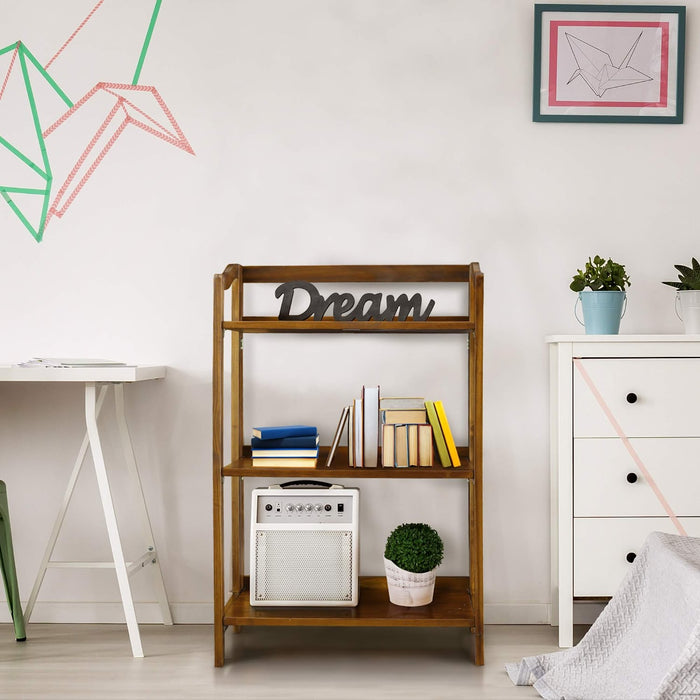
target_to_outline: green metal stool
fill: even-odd
[[[16,641],[26,641],[24,618],[20,601],[13,548],[6,486],[4,482],[0,480],[0,565],[8,603],[14,624]]]

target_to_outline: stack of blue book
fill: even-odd
[[[312,468],[317,466],[319,446],[319,440],[318,429],[314,426],[300,425],[289,425],[285,426],[272,426],[253,428],[251,442],[252,463],[254,467],[303,467]]]

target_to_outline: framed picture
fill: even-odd
[[[683,123],[685,11],[684,6],[624,5],[535,4],[533,111],[533,121]]]

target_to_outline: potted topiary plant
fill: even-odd
[[[626,289],[631,283],[623,265],[610,259],[606,260],[597,254],[593,259],[589,258],[583,269],[577,270],[570,285],[570,289],[578,293],[577,305],[581,301],[584,319],[582,323],[574,310],[577,320],[584,325],[586,334],[617,334],[626,303]]]
[[[435,570],[442,561],[444,548],[441,537],[435,529],[424,523],[405,523],[395,528],[387,538],[384,555],[385,570],[390,601],[394,604],[409,607],[426,605],[432,602],[435,582]]]
[[[662,283],[676,288],[676,313],[684,324],[685,333],[700,334],[700,264],[694,256],[691,260],[691,266],[680,265],[674,265],[678,273],[678,281],[666,281]],[[678,309],[680,304],[680,312]]]

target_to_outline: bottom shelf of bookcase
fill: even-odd
[[[224,609],[224,625],[245,626],[257,625],[268,626],[362,626],[451,627],[474,627],[475,617],[469,590],[469,577],[437,577],[433,601],[430,605],[412,608],[394,605],[389,601],[385,577],[359,577],[359,604],[355,607],[254,607],[250,605],[248,576],[240,594],[231,597]]]

